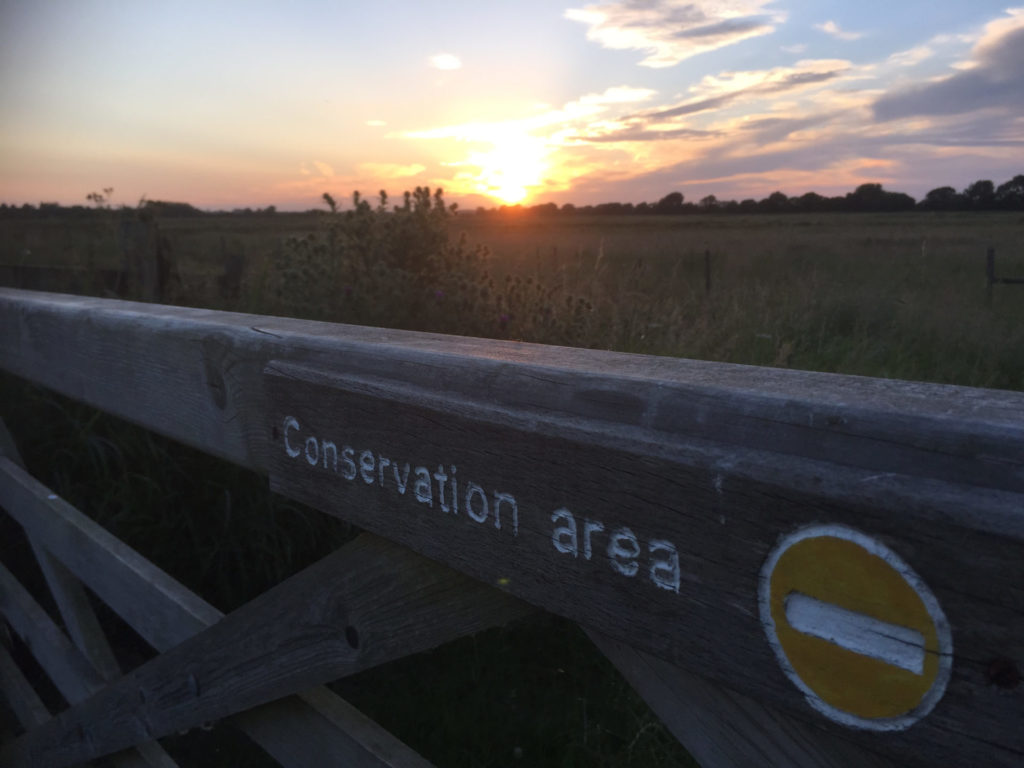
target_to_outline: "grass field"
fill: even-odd
[[[985,249],[995,247],[1000,274],[1024,277],[1024,216],[1016,214],[912,214],[658,217],[503,217],[464,215],[449,221],[452,237],[486,245],[490,252],[465,274],[431,273],[431,277],[394,283],[396,273],[369,269],[355,279],[316,258],[328,235],[329,216],[289,215],[163,220],[159,225],[182,278],[173,298],[179,302],[266,313],[298,313],[317,318],[655,354],[1024,390],[1024,286],[998,285],[988,297],[985,278]],[[270,495],[260,478],[5,376],[1,378],[3,412],[36,475],[220,608],[228,610],[320,556],[354,533],[345,525]],[[688,757],[576,627],[542,616],[339,682],[339,692],[440,766],[687,766]],[[116,269],[120,260],[115,223],[98,219],[79,225],[53,221],[0,221],[0,262]],[[239,295],[226,298],[216,293],[217,279],[229,255],[242,256],[246,267]]]
[[[268,313],[301,314],[324,319],[705,359],[1012,389],[1024,388],[1024,287],[997,284],[989,304],[985,278],[985,252],[993,246],[1000,275],[1024,277],[1024,215],[1017,213],[914,213],[893,214],[631,217],[461,215],[449,222],[453,236],[487,246],[488,299],[457,297],[456,286],[421,285],[423,294],[444,293],[443,299],[419,305],[411,316],[384,280],[368,292],[338,276],[320,280],[300,279],[281,290],[294,256],[294,237],[324,231],[330,216],[292,215],[166,219],[159,224],[183,280],[176,301]],[[87,221],[73,226],[55,221],[4,221],[0,262],[115,267],[120,263],[113,227]],[[227,300],[217,297],[217,278],[232,255],[246,264],[240,296]]]

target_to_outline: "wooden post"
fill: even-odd
[[[709,249],[705,249],[704,269],[705,273],[705,291],[708,296],[710,294],[711,286],[711,254]]]
[[[122,253],[122,284],[120,293],[122,297],[154,302],[160,298],[160,271],[157,261],[157,246],[156,225],[154,221],[137,218],[126,218],[121,221],[119,231],[119,240]]]
[[[993,291],[993,286],[996,281],[995,270],[995,248],[990,246],[987,251],[986,258],[986,277],[987,285],[986,302],[990,305],[992,301]]]
[[[230,249],[222,235],[220,242],[222,261],[224,271],[222,275],[217,278],[218,290],[218,298],[225,301],[238,299],[240,295],[242,282],[245,271],[246,263],[244,248],[240,243],[232,243]]]

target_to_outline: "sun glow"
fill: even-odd
[[[543,140],[524,133],[509,133],[493,138],[493,148],[487,151],[471,153],[467,159],[459,164],[468,168],[462,176],[470,190],[487,196],[506,204],[521,203],[540,187],[548,168],[548,150]]]

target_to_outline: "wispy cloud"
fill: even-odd
[[[626,86],[613,86],[602,92],[586,94],[556,109],[547,108],[532,115],[517,119],[492,122],[472,122],[404,132],[396,135],[401,138],[412,139],[453,139],[457,141],[494,144],[518,135],[548,133],[572,124],[582,125],[596,119],[606,119],[610,111],[635,110],[637,105],[654,97],[657,92],[651,89]]]
[[[388,179],[399,179],[417,176],[426,170],[425,166],[418,164],[372,163],[362,163],[357,167],[358,174],[362,177]]]
[[[986,109],[997,110],[1016,117],[1024,117],[1024,79],[1019,75],[1024,69],[1024,8],[1008,9],[1006,16],[989,23],[974,49],[967,67],[939,80],[904,88],[885,94],[874,103],[874,115],[878,120],[887,121],[913,116],[964,114]]]
[[[366,121],[366,125],[370,127],[383,127],[387,125],[386,121],[378,119],[372,119]]]
[[[802,60],[792,67],[781,67],[765,70],[726,72],[704,78],[701,83],[690,89],[696,96],[680,104],[650,112],[643,116],[654,119],[662,119],[694,114],[723,108],[742,98],[760,97],[775,95],[820,85],[841,76],[849,70],[852,65],[847,60]]]
[[[898,52],[893,54],[888,57],[887,61],[891,64],[901,67],[910,67],[915,66],[926,60],[931,58],[935,55],[935,51],[927,45],[920,45],[907,50]]]
[[[858,39],[862,37],[863,33],[857,32],[843,31],[834,21],[830,20],[823,23],[814,25],[815,28],[833,37],[838,39],[850,41]]]
[[[654,68],[671,67],[690,57],[773,32],[776,24],[785,20],[785,14],[767,8],[773,0],[626,0],[565,11],[565,18],[588,25],[587,38],[607,48],[619,50],[639,50],[646,54],[640,65]]]
[[[434,55],[429,58],[429,62],[430,66],[438,70],[447,71],[456,70],[462,68],[462,61],[456,56],[449,53],[440,53]]]
[[[327,163],[319,160],[314,160],[309,163],[303,162],[300,167],[300,174],[304,176],[309,176],[316,175],[321,178],[333,178],[335,174],[333,167]]]

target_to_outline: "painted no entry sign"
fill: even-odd
[[[759,601],[761,618],[769,641],[786,675],[806,696],[810,705],[834,721],[851,727],[883,731],[903,730],[927,715],[944,694],[952,666],[952,643],[949,625],[936,598],[912,568],[881,542],[847,526],[814,524],[785,536],[772,551],[761,572]]]

